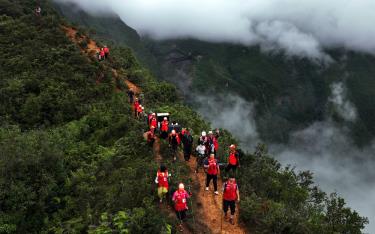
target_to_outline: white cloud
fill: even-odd
[[[353,122],[356,120],[357,116],[357,111],[354,105],[348,100],[347,96],[347,92],[346,88],[342,82],[336,82],[338,83],[333,83],[331,86],[331,91],[332,93],[330,97],[329,96],[329,101],[332,103],[335,110],[339,115],[341,117],[345,120],[348,121]]]
[[[120,0],[55,0],[62,2],[74,2],[92,13],[105,12],[113,12],[120,16],[125,22],[143,34],[147,34],[157,39],[165,39],[187,37],[208,41],[241,43],[245,45],[261,45],[264,49],[281,50],[285,51],[290,55],[294,55],[311,58],[330,59],[322,52],[324,48],[342,47],[353,50],[375,54],[375,28],[373,24],[375,20],[375,0],[332,0],[328,1],[322,0],[217,0]]]

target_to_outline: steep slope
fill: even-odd
[[[303,59],[288,57],[281,53],[262,53],[258,47],[246,47],[237,45],[216,43],[209,43],[196,40],[181,40],[155,41],[145,38],[133,40],[135,32],[123,23],[117,18],[102,18],[88,15],[81,11],[74,12],[66,6],[62,12],[71,20],[96,30],[101,37],[121,43],[132,48],[136,53],[138,58],[161,79],[172,82],[178,86],[183,93],[191,99],[197,93],[221,95],[237,95],[250,102],[256,103],[256,118],[258,130],[262,139],[275,142],[287,142],[291,132],[305,127],[316,121],[320,121],[335,111],[326,106],[330,93],[330,85],[334,82],[343,81],[348,89],[348,97],[355,105],[358,111],[358,118],[356,122],[348,126],[351,131],[351,135],[358,145],[363,145],[370,142],[375,135],[375,129],[372,123],[375,121],[375,107],[370,99],[375,96],[374,69],[375,60],[373,56],[341,50],[327,51],[335,61],[328,66],[319,64]],[[344,120],[338,115],[334,115],[334,119],[340,124]],[[97,22],[103,19],[99,27]]]
[[[197,133],[211,128],[198,114],[180,102],[175,87],[167,83],[157,81],[144,69],[137,62],[129,49],[116,47],[107,61],[97,61],[91,53],[103,42],[93,41],[81,31],[76,32],[68,25],[63,29],[64,22],[49,6],[47,1],[9,1],[3,0],[0,7],[7,6],[6,16],[1,18],[0,30],[1,50],[7,57],[0,60],[0,74],[5,74],[0,81],[1,104],[7,105],[0,114],[0,189],[0,232],[7,233],[173,233],[177,219],[163,215],[157,207],[153,180],[157,168],[151,148],[144,142],[143,133],[148,127],[145,121],[134,119],[131,107],[124,92],[127,88],[123,81],[127,79],[143,90],[148,110],[170,112],[172,118]],[[242,197],[240,218],[246,227],[252,227],[259,233],[359,233],[367,220],[345,206],[344,200],[334,195],[328,197],[315,187],[308,172],[297,173],[288,168],[283,168],[268,156],[264,147],[260,147],[254,155],[241,153],[241,169],[238,176]],[[171,181],[171,191],[175,190],[178,183],[192,184],[190,169],[184,162],[172,163],[167,142],[162,142],[160,150],[174,176]],[[220,161],[225,161],[228,146],[236,141],[228,132],[221,130],[219,155]],[[42,4],[43,14],[39,16],[32,13],[36,3]],[[203,224],[210,227],[212,219],[203,219]],[[35,120],[29,113],[41,116]],[[67,108],[74,104],[74,108],[67,112]],[[219,209],[215,209],[215,214],[220,214]],[[206,229],[196,229],[191,229],[202,232]],[[209,206],[212,200],[206,200]],[[194,202],[192,206],[200,205]]]

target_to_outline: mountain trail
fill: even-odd
[[[194,215],[197,222],[202,227],[209,230],[213,234],[242,234],[246,233],[245,229],[238,224],[238,216],[239,208],[236,208],[235,225],[231,225],[228,221],[224,220],[222,209],[222,192],[218,195],[214,195],[212,187],[210,191],[205,191],[205,176],[204,172],[195,173],[195,161],[193,158],[187,163],[190,168],[189,176],[193,182],[193,198],[197,203],[195,206],[195,213]],[[80,47],[82,53],[84,53],[91,59],[96,59],[96,54],[100,49],[95,41],[84,35],[78,34],[78,30],[67,26],[61,26],[70,40]],[[133,90],[136,95],[140,94],[142,91],[139,87],[130,81],[122,77],[117,70],[112,67],[111,68],[114,77],[123,79],[128,88]],[[153,148],[154,158],[157,163],[162,163],[163,157],[160,152],[160,139],[156,138]],[[170,217],[175,216],[172,208],[163,204],[159,206],[162,212],[166,213]],[[187,234],[194,233],[207,233],[200,230],[191,231],[185,223],[183,233]],[[218,179],[218,186],[220,190],[222,187],[222,181]],[[182,153],[179,153],[179,160],[184,160]],[[83,42],[86,42],[86,46],[82,47]]]
[[[82,53],[86,54],[89,58],[93,59],[97,59],[96,55],[100,50],[99,46],[97,45],[96,41],[93,40],[84,35],[79,34],[77,29],[70,27],[66,26],[62,26],[62,28],[70,40],[80,47]],[[130,81],[126,79],[121,77],[116,69],[112,68],[111,69],[114,76],[114,77],[118,78],[118,77],[122,78],[122,79],[129,89],[132,89],[135,94],[137,95],[141,93],[142,91],[139,87]],[[86,42],[86,44],[85,48],[80,45],[84,42]],[[101,81],[97,81],[98,84]],[[119,91],[119,88],[115,90]]]
[[[187,164],[190,168],[190,176],[193,181],[194,191],[194,195],[197,202],[196,217],[199,217],[201,222],[205,223],[210,229],[210,233],[215,234],[243,234],[248,233],[239,223],[238,219],[239,209],[238,204],[236,204],[235,225],[230,224],[229,221],[224,219],[222,208],[222,194],[221,190],[223,184],[220,178],[218,182],[219,195],[215,195],[213,190],[213,186],[211,183],[209,191],[205,191],[206,176],[202,169],[200,169],[199,173],[195,173],[195,169],[196,163],[194,158],[191,158]],[[228,210],[228,217],[230,212]]]

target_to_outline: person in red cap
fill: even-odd
[[[210,190],[209,189],[209,184],[211,180],[213,180],[214,190],[214,194],[216,195],[220,194],[218,192],[217,183],[218,175],[220,171],[218,160],[216,159],[214,154],[210,154],[210,155],[209,159],[206,159],[204,166],[206,170],[206,191]]]
[[[161,131],[160,136],[162,139],[166,139],[168,137],[169,123],[168,118],[166,117],[164,117],[163,121],[161,123],[160,129]]]
[[[172,130],[170,135],[169,136],[169,145],[172,149],[174,160],[175,161],[176,161],[177,155],[178,145],[179,147],[181,140],[180,142],[180,138],[176,131],[177,130]]]
[[[237,167],[239,167],[239,154],[236,149],[236,147],[233,143],[231,146],[230,144],[230,150],[229,154],[227,167],[225,169],[226,172],[232,171],[234,174],[236,171]]]
[[[169,174],[167,169],[166,166],[162,165],[161,165],[158,171],[154,182],[158,184],[158,189],[157,193],[159,198],[160,203],[162,203],[163,199],[164,197],[165,199],[167,192],[168,194],[169,185],[168,181],[170,174]]]
[[[109,52],[110,54],[109,49],[106,45],[105,45],[103,49],[104,53],[104,57],[106,60],[109,56]]]
[[[182,224],[186,217],[186,211],[188,210],[187,199],[191,197],[190,196],[188,192],[184,189],[184,184],[180,183],[179,186],[178,190],[174,192],[172,199],[173,203],[174,201],[174,206],[176,213],[178,219],[180,220],[179,229],[182,233]]]
[[[227,218],[227,213],[229,207],[230,209],[231,214],[229,220],[232,225],[234,225],[234,217],[236,206],[236,201],[240,202],[240,198],[238,186],[235,179],[236,178],[230,177],[227,182],[224,183],[223,188],[223,206],[224,216],[226,220]]]

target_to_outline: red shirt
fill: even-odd
[[[104,50],[104,53],[108,54],[109,52],[109,48],[108,47],[104,47],[103,52]]]
[[[163,120],[161,124],[161,131],[167,132],[168,130],[169,122],[167,120]]]
[[[238,153],[236,152],[231,152],[229,156],[228,162],[230,163],[228,164],[234,165],[234,166],[238,164],[238,160],[236,154]]]
[[[164,187],[168,189],[169,188],[168,179],[168,171],[162,172],[158,171],[157,173],[158,183],[158,187]]]
[[[223,199],[227,201],[235,201],[237,198],[237,184],[234,182],[226,182],[224,185],[224,190]]]
[[[151,120],[150,125],[150,127],[153,126],[156,128],[157,128],[157,120],[154,116]]]
[[[189,194],[184,190],[177,190],[173,195],[172,199],[175,203],[175,210],[178,211],[182,211],[188,209],[187,202],[187,198],[189,198]]]
[[[138,101],[135,101],[133,105],[135,110],[138,110],[139,106],[140,105]]]
[[[218,167],[217,160],[215,159],[208,159],[208,161],[206,165],[208,165],[207,174],[213,175],[217,175],[218,173]]]

